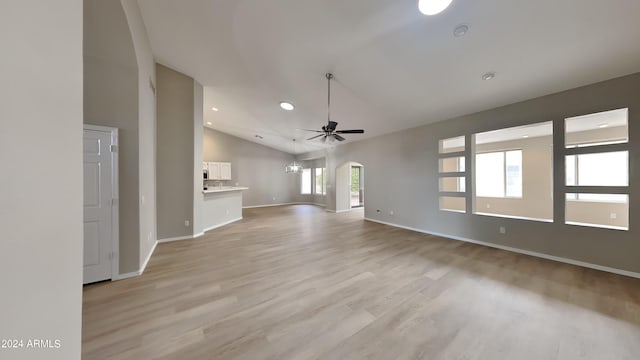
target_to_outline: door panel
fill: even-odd
[[[111,255],[112,251],[112,195],[112,161],[110,149],[111,141],[111,133],[106,131],[84,130],[83,144],[84,154],[84,261],[83,284],[110,279],[112,275]]]

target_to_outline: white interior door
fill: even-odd
[[[84,258],[83,284],[112,279],[113,235],[112,203],[113,195],[113,179],[114,171],[111,151],[112,139],[112,131],[89,130],[85,128],[83,140],[84,156]]]

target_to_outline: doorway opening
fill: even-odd
[[[336,168],[335,179],[336,212],[341,212],[364,209],[364,185],[365,181],[364,176],[364,165],[360,163],[352,161],[348,161]]]
[[[361,165],[351,164],[351,172],[350,174],[351,178],[350,185],[351,183],[350,194],[350,204],[351,208],[360,208],[364,206],[364,183],[363,179],[364,167]]]

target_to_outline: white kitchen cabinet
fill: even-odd
[[[209,175],[209,179],[212,180],[220,180],[220,167],[219,162],[210,162],[208,163]]]
[[[227,162],[209,162],[208,164],[209,180],[231,180],[231,163]]]
[[[219,163],[220,169],[220,180],[231,180],[231,163],[225,162],[221,162],[223,163]]]

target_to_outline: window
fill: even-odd
[[[610,152],[570,155],[566,156],[566,185],[571,186],[628,186],[628,151],[620,151],[618,152]]]
[[[629,224],[629,188],[628,109],[624,108],[565,119],[565,182],[568,189],[565,195],[565,224],[628,230]]]
[[[465,141],[465,136],[453,137],[455,138],[444,139],[439,141],[439,153],[442,154],[465,151],[466,146]]]
[[[474,177],[474,213],[483,215],[515,218],[549,222],[553,220],[553,123],[549,121],[479,133],[473,135]]]
[[[312,188],[311,179],[311,169],[303,169],[301,176],[301,194],[311,194],[311,186]]]
[[[439,159],[439,172],[465,172],[465,156],[459,156],[457,157],[451,157],[443,158]]]
[[[500,198],[507,197],[522,197],[522,150],[514,150],[510,151],[506,151],[476,154],[476,196],[485,197],[496,197]]]
[[[466,213],[466,172],[465,161],[466,141],[464,136],[439,140],[439,187],[440,195],[439,206],[440,210]]]
[[[315,168],[314,177],[315,175],[315,181],[314,194],[321,195],[325,195],[326,193],[326,187],[325,168]]]

